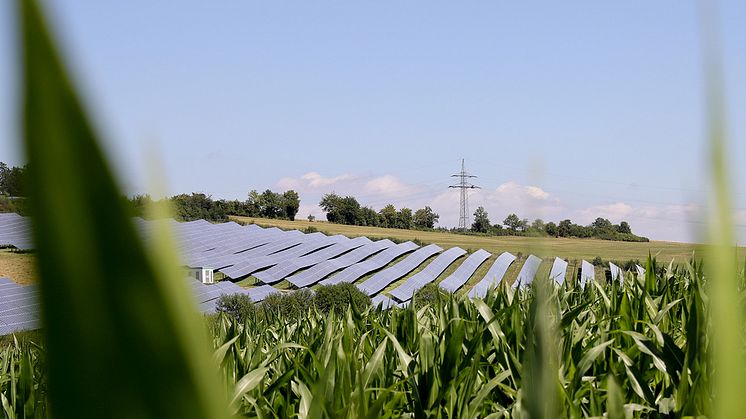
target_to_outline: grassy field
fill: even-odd
[[[674,242],[656,241],[645,243],[620,242],[590,239],[518,237],[505,236],[493,237],[463,235],[444,232],[410,230],[341,225],[326,222],[301,220],[292,221],[245,217],[231,217],[233,220],[265,226],[274,226],[285,229],[304,229],[311,226],[325,233],[334,234],[342,234],[349,237],[361,236],[394,238],[402,240],[412,240],[417,239],[423,242],[437,244],[442,247],[447,248],[458,246],[467,250],[476,250],[480,248],[495,254],[505,251],[513,253],[532,254],[543,257],[558,257],[569,260],[584,259],[590,261],[598,255],[605,260],[613,260],[624,261],[632,259],[646,260],[649,252],[660,261],[667,263],[672,260],[680,262],[690,259],[694,252],[701,254],[701,245]],[[740,261],[746,256],[746,248],[739,248]]]
[[[0,252],[0,278],[9,278],[20,284],[29,284],[35,282],[36,278],[34,254],[13,252],[8,249],[2,249]]]

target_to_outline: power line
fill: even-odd
[[[467,172],[466,173],[464,159],[462,159],[462,164],[461,171],[457,174],[450,175],[450,176],[459,178],[459,183],[455,185],[450,185],[449,188],[453,188],[460,189],[460,207],[459,230],[466,230],[469,226],[470,222],[469,217],[468,198],[467,189],[476,189],[481,188],[468,182],[468,178],[475,178],[478,177]]]

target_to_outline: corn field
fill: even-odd
[[[670,267],[656,278],[654,261],[650,261],[645,278],[628,275],[624,284],[555,287],[540,280],[528,291],[516,291],[504,284],[482,301],[448,297],[435,304],[416,309],[358,312],[349,309],[342,318],[313,312],[293,323],[237,324],[222,316],[213,327],[214,343],[234,411],[250,417],[494,417],[636,417],[695,416],[709,413],[712,394],[707,377],[712,373],[708,355],[706,292],[701,265],[694,263],[681,268]]]
[[[571,282],[559,288],[547,281],[536,281],[531,289],[517,291],[504,284],[481,301],[447,296],[433,304],[415,308],[358,312],[350,307],[343,316],[313,310],[297,319],[249,320],[241,325],[224,314],[208,322],[215,350],[213,358],[219,364],[232,412],[244,417],[556,417],[674,417],[708,415],[713,394],[708,378],[713,373],[709,353],[707,290],[701,263],[658,269],[650,259],[644,278],[629,274],[623,284],[594,282],[582,289]],[[2,352],[0,383],[5,417],[32,417],[46,412],[43,349],[35,344],[13,344]],[[743,290],[744,277],[738,278]]]
[[[713,374],[708,333],[707,285],[700,262],[658,270],[654,260],[649,260],[645,277],[628,274],[623,284],[591,282],[584,290],[571,282],[558,288],[549,281],[536,281],[530,289],[516,291],[505,283],[482,300],[448,297],[419,308],[357,311],[350,307],[343,316],[312,310],[297,319],[254,320],[238,323],[223,314],[208,322],[214,348],[213,359],[220,367],[231,410],[241,417],[556,417],[673,417],[709,415],[714,394],[708,378]],[[14,342],[0,353],[0,386],[3,412],[7,418],[47,416],[44,349],[32,342]],[[743,296],[743,271],[738,281]]]

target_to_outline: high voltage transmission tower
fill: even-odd
[[[449,186],[449,188],[453,188],[460,189],[460,207],[459,230],[465,230],[469,228],[470,220],[467,189],[474,189],[481,188],[468,182],[468,179],[477,177],[466,172],[465,169],[464,159],[462,159],[462,167],[460,173],[451,175],[451,177],[455,177],[459,178],[458,184]]]

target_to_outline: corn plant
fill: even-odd
[[[220,362],[226,390],[232,392],[232,410],[251,417],[390,417],[406,415],[417,417],[521,417],[666,416],[695,416],[710,413],[712,396],[709,380],[712,370],[709,354],[707,296],[702,264],[693,262],[683,267],[669,267],[656,277],[656,261],[650,258],[644,278],[629,274],[623,284],[590,283],[584,290],[571,281],[559,288],[548,281],[537,281],[530,289],[517,291],[504,284],[482,300],[448,297],[418,309],[379,311],[369,309],[361,314],[351,308],[342,316],[313,311],[293,321],[251,319],[243,324],[222,315],[212,326],[216,360]]]

